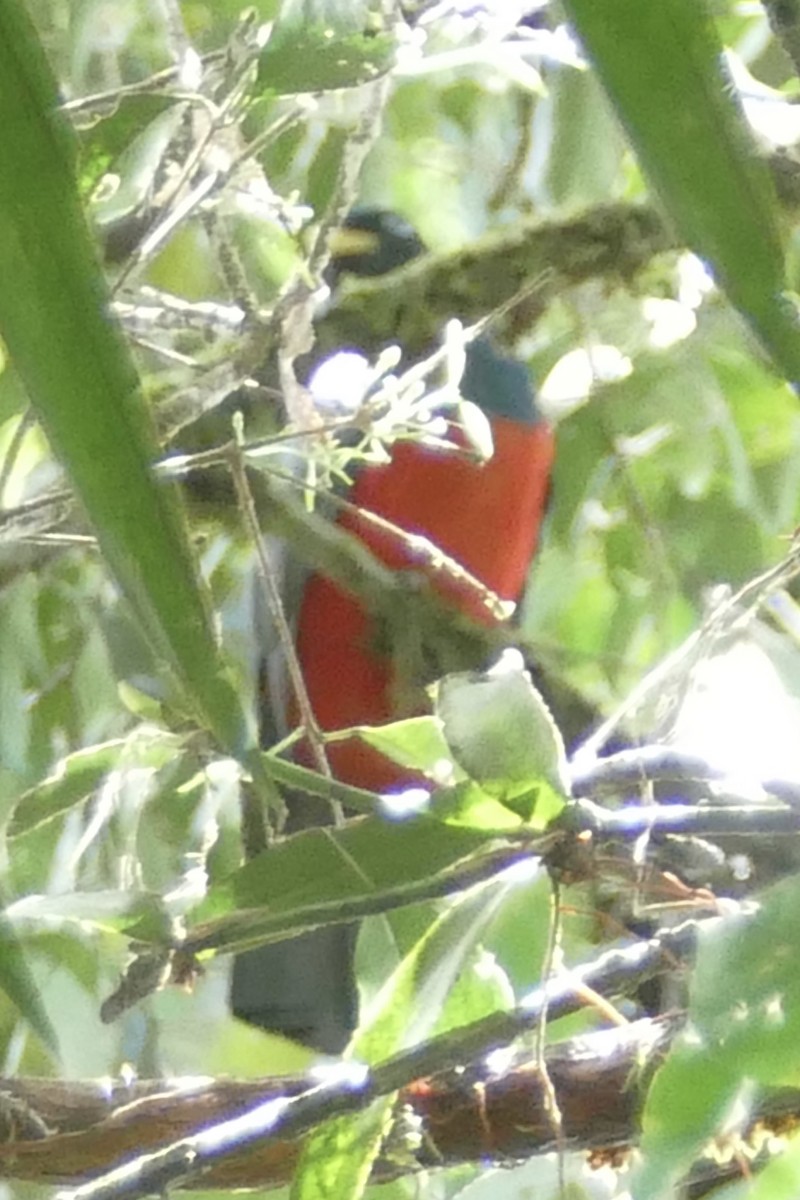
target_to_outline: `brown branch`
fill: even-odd
[[[609,285],[625,285],[657,255],[681,248],[682,244],[662,217],[651,207],[619,203],[597,207],[569,221],[527,221],[482,238],[474,245],[448,254],[428,255],[376,280],[346,280],[336,303],[317,325],[322,347],[352,343],[364,347],[368,337],[376,347],[394,341],[413,353],[429,345],[434,332],[454,316],[469,325],[505,307],[517,296],[524,296],[504,325],[511,336],[534,323],[549,304],[569,289],[595,278]]]
[[[0,1176],[53,1184],[90,1178],[105,1171],[111,1163],[129,1160],[166,1146],[179,1147],[199,1129],[207,1129],[250,1111],[257,1105],[300,1095],[309,1086],[305,1079],[141,1081],[109,1087],[105,1082],[4,1079],[0,1093],[0,1119],[7,1144],[0,1145]],[[376,1163],[377,1179],[428,1168],[470,1162],[510,1163],[553,1149],[553,1133],[540,1072],[528,1057],[521,1056],[499,1075],[484,1067],[449,1072],[412,1083],[400,1093],[399,1104],[416,1122],[415,1140],[398,1156],[384,1155]],[[545,1063],[561,1109],[564,1141],[569,1149],[597,1156],[628,1149],[638,1141],[640,1107],[647,1083],[682,1025],[679,1017],[641,1020],[560,1043],[548,1049]],[[300,1138],[257,1142],[216,1163],[192,1180],[193,1188],[278,1187],[293,1175],[302,1146]],[[784,1090],[763,1096],[752,1113],[752,1124],[800,1114],[800,1090]]]
[[[438,1160],[446,1156],[446,1149],[438,1150],[433,1109],[447,1125],[440,1083],[421,1088],[416,1081],[451,1071],[453,1092],[463,1096],[468,1080],[479,1114],[485,1114],[487,1091],[496,1084],[483,1067],[471,1075],[463,1073],[462,1064],[485,1061],[485,1055],[537,1026],[544,1007],[552,1020],[584,1008],[588,995],[616,996],[692,953],[698,923],[690,922],[648,940],[607,952],[588,963],[547,981],[511,1012],[499,1012],[414,1047],[367,1070],[362,1079],[317,1083],[300,1081],[262,1082],[259,1093],[250,1085],[204,1083],[189,1092],[169,1084],[134,1085],[109,1096],[106,1089],[92,1084],[75,1098],[72,1085],[29,1082],[25,1093],[19,1081],[9,1081],[7,1115],[11,1144],[0,1149],[9,1176],[45,1181],[98,1179],[80,1189],[81,1200],[143,1196],[171,1185],[216,1186],[272,1185],[284,1181],[295,1165],[301,1136],[330,1117],[364,1110],[375,1098],[397,1092],[413,1107],[431,1105],[431,1145]],[[527,1154],[540,1150],[541,1135],[527,1107],[514,1137],[530,1138]],[[81,1111],[77,1129],[61,1120],[49,1097],[65,1095],[70,1117]],[[502,1146],[503,1139],[488,1126],[486,1146]],[[93,1099],[98,1120],[87,1119],[86,1102]],[[546,1118],[546,1138],[553,1139],[550,1118]],[[572,1139],[572,1126],[565,1122],[565,1137]],[[641,1057],[644,1043],[639,1038],[637,1053]],[[581,1136],[590,1139],[588,1128]]]
[[[0,1146],[0,1175],[49,1183],[74,1181],[105,1171],[110,1164],[181,1141],[196,1131],[227,1121],[269,1101],[299,1095],[309,1084],[301,1078],[252,1081],[208,1080],[187,1084],[180,1081],[139,1081],[109,1089],[104,1083],[26,1079],[3,1080],[0,1111],[5,1117],[7,1143]],[[525,1056],[499,1076],[483,1068],[467,1072],[455,1071],[414,1083],[399,1094],[400,1104],[422,1124],[403,1166],[405,1170],[490,1158],[496,1162],[514,1160],[553,1148],[553,1127],[546,1109],[540,1070]],[[549,1050],[545,1061],[559,1099],[568,1146],[588,1151],[629,1145],[633,1139],[647,1065],[657,1063],[678,1026],[677,1020],[641,1021],[559,1044]],[[217,1164],[192,1182],[194,1187],[273,1187],[288,1181],[299,1157],[300,1140],[280,1140],[268,1143],[259,1142]],[[379,1175],[398,1172],[398,1165],[385,1158],[376,1168]]]

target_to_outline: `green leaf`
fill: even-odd
[[[487,832],[499,833],[520,828],[523,818],[511,808],[487,792],[473,780],[465,780],[450,788],[440,789],[433,793],[427,812],[448,824],[462,826]]]
[[[78,200],[74,166],[74,144],[65,121],[57,114],[57,89],[23,4],[10,0],[0,8],[0,109],[4,114],[3,157],[0,166],[0,277],[15,284],[0,290],[0,328],[32,404],[95,529],[103,553],[149,637],[167,673],[183,691],[185,700],[230,754],[246,757],[255,733],[238,700],[216,647],[204,594],[200,590],[182,512],[174,493],[154,482],[150,470],[155,444],[133,363],[108,312],[108,300]]]
[[[796,1086],[800,1077],[800,978],[796,969],[800,951],[800,877],[788,877],[761,894],[759,912],[732,914],[702,933],[692,978],[687,1032],[679,1039],[654,1079],[645,1108],[642,1145],[644,1160],[639,1186],[635,1190],[636,1199],[660,1196],[667,1185],[687,1168],[707,1140],[712,1138],[735,1101],[744,1111],[754,1082],[768,1087]]]
[[[85,189],[89,182],[98,183],[99,177],[113,166],[118,185],[112,194],[96,196],[90,210],[93,221],[101,230],[140,210],[153,197],[159,170],[163,170],[165,155],[185,115],[184,107],[164,97],[134,96],[126,99],[113,116],[94,125],[89,138],[85,133],[82,139],[81,183]],[[152,113],[152,120],[144,121]]]
[[[284,0],[279,17],[259,60],[258,83],[260,87],[280,94],[319,91],[356,86],[375,78],[390,67],[394,49],[394,39],[384,28],[376,7],[364,0]]]
[[[408,889],[408,903],[419,902],[418,888],[436,885],[438,875],[486,846],[486,835],[480,831],[448,826],[429,820],[419,819],[398,823],[372,818],[352,822],[342,829],[313,829],[288,837],[245,865],[222,884],[211,888],[204,902],[194,910],[188,945],[240,950],[322,923],[313,906],[362,899],[379,900],[388,889]]]
[[[789,381],[800,383],[800,339],[796,317],[785,295],[785,267],[776,200],[766,164],[758,158],[731,84],[722,67],[722,47],[704,0],[677,0],[643,5],[637,0],[567,0],[566,8],[629,135],[644,170],[691,248],[710,264],[720,285],[746,318]]]
[[[442,772],[442,766],[451,760],[450,750],[444,735],[440,721],[435,717],[428,715],[408,719],[381,726],[362,726],[357,729],[359,738],[403,767],[434,777]]]
[[[747,1200],[795,1200],[800,1190],[800,1144],[795,1138],[750,1181],[747,1188]]]
[[[634,1178],[631,1193],[635,1200],[651,1200],[674,1195],[673,1185],[722,1126],[724,1117],[733,1106],[741,1080],[741,1073],[735,1060],[724,1057],[684,1035],[673,1044],[666,1062],[656,1074],[649,1090],[642,1122],[642,1149],[644,1161]]]
[[[42,1041],[54,1054],[58,1055],[58,1041],[52,1025],[42,1003],[38,988],[29,967],[23,947],[6,913],[0,913],[0,986]]]
[[[734,1060],[739,1071],[768,1086],[796,1085],[800,1079],[800,976],[795,968],[800,956],[800,877],[792,876],[761,893],[758,913],[730,917],[703,937],[699,946],[690,999],[690,1018],[705,1039]]]
[[[535,688],[518,652],[506,651],[496,666],[486,673],[468,672],[446,676],[437,686],[436,713],[442,724],[445,738],[456,761],[469,777],[524,820],[543,826],[559,812],[569,791],[566,769],[566,754],[561,736],[544,701]]]
[[[6,833],[12,839],[28,833],[81,803],[98,788],[109,771],[120,766],[161,767],[173,757],[180,746],[180,739],[164,733],[152,731],[152,736],[133,739],[118,739],[78,751],[60,761],[52,775],[20,796],[12,812]]]
[[[475,989],[471,987],[472,970],[466,969],[481,935],[507,894],[505,885],[477,889],[437,919],[394,971],[371,1006],[368,1017],[357,1032],[348,1053],[357,1060],[373,1064],[429,1037],[434,1031],[443,1032],[461,1021],[475,1020],[496,1008],[500,994],[497,988]],[[390,1125],[394,1095],[383,1097],[362,1114],[331,1120],[307,1140],[292,1190],[292,1200],[320,1200],[324,1197],[341,1196],[357,1200],[367,1184],[372,1165]]]

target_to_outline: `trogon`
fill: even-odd
[[[502,599],[518,601],[536,548],[547,497],[554,450],[553,434],[538,412],[526,367],[501,354],[485,335],[469,344],[460,389],[464,397],[480,406],[490,420],[494,452],[486,463],[464,453],[434,450],[414,442],[395,443],[389,465],[361,470],[348,497],[352,505],[338,519],[338,524],[361,539],[388,567],[425,570],[401,539],[367,522],[356,510],[368,510],[411,533],[423,534]],[[332,927],[239,956],[234,969],[231,1004],[238,1017],[333,1053],[343,1049],[357,1021],[357,1002],[352,969],[353,929]],[[377,643],[371,619],[353,596],[318,573],[306,582],[297,620],[297,650],[311,704],[320,727],[326,731],[381,723],[397,717],[395,665]],[[334,246],[334,274],[379,275],[401,266],[425,250],[413,227],[395,214],[376,209],[360,209],[351,214]],[[355,738],[327,747],[332,773],[343,782],[380,791],[407,783],[401,769]],[[481,623],[494,619],[475,593],[441,572],[431,582],[449,603]]]

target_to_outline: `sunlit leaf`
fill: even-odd
[[[485,673],[472,672],[447,676],[437,685],[436,712],[442,724],[445,738],[456,761],[469,777],[523,819],[543,825],[560,811],[568,791],[565,751],[562,738],[544,701],[535,689],[518,653],[507,651],[496,667]]]
[[[755,330],[788,380],[800,383],[800,329],[785,292],[784,256],[774,190],[764,161],[758,158],[730,80],[722,70],[722,46],[704,0],[679,0],[643,6],[635,0],[611,0],[598,5],[594,0],[569,0],[566,7],[634,145],[642,165],[689,245],[710,264],[718,281]]]

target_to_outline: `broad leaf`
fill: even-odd
[[[362,900],[380,906],[381,898],[391,891],[391,907],[413,903],[450,891],[448,869],[462,860],[469,860],[471,867],[480,864],[479,851],[487,845],[485,832],[450,826],[422,818],[399,823],[372,818],[352,822],[342,829],[311,829],[292,836],[261,854],[232,875],[224,884],[212,888],[204,902],[194,911],[188,949],[243,949],[336,919],[337,902]]]
[[[521,656],[516,651],[506,651],[496,666],[484,673],[470,672],[446,676],[437,686],[436,711],[452,754],[459,766],[488,793],[525,820],[542,827],[559,812],[569,791],[563,740],[543,699],[534,687],[529,673],[523,669]]]
[[[679,0],[643,5],[636,0],[567,0],[567,9],[630,137],[643,167],[691,248],[709,263],[720,285],[748,320],[788,380],[800,384],[800,333],[785,290],[784,256],[775,195],[765,162],[759,159],[722,64],[723,49],[704,0]]]

